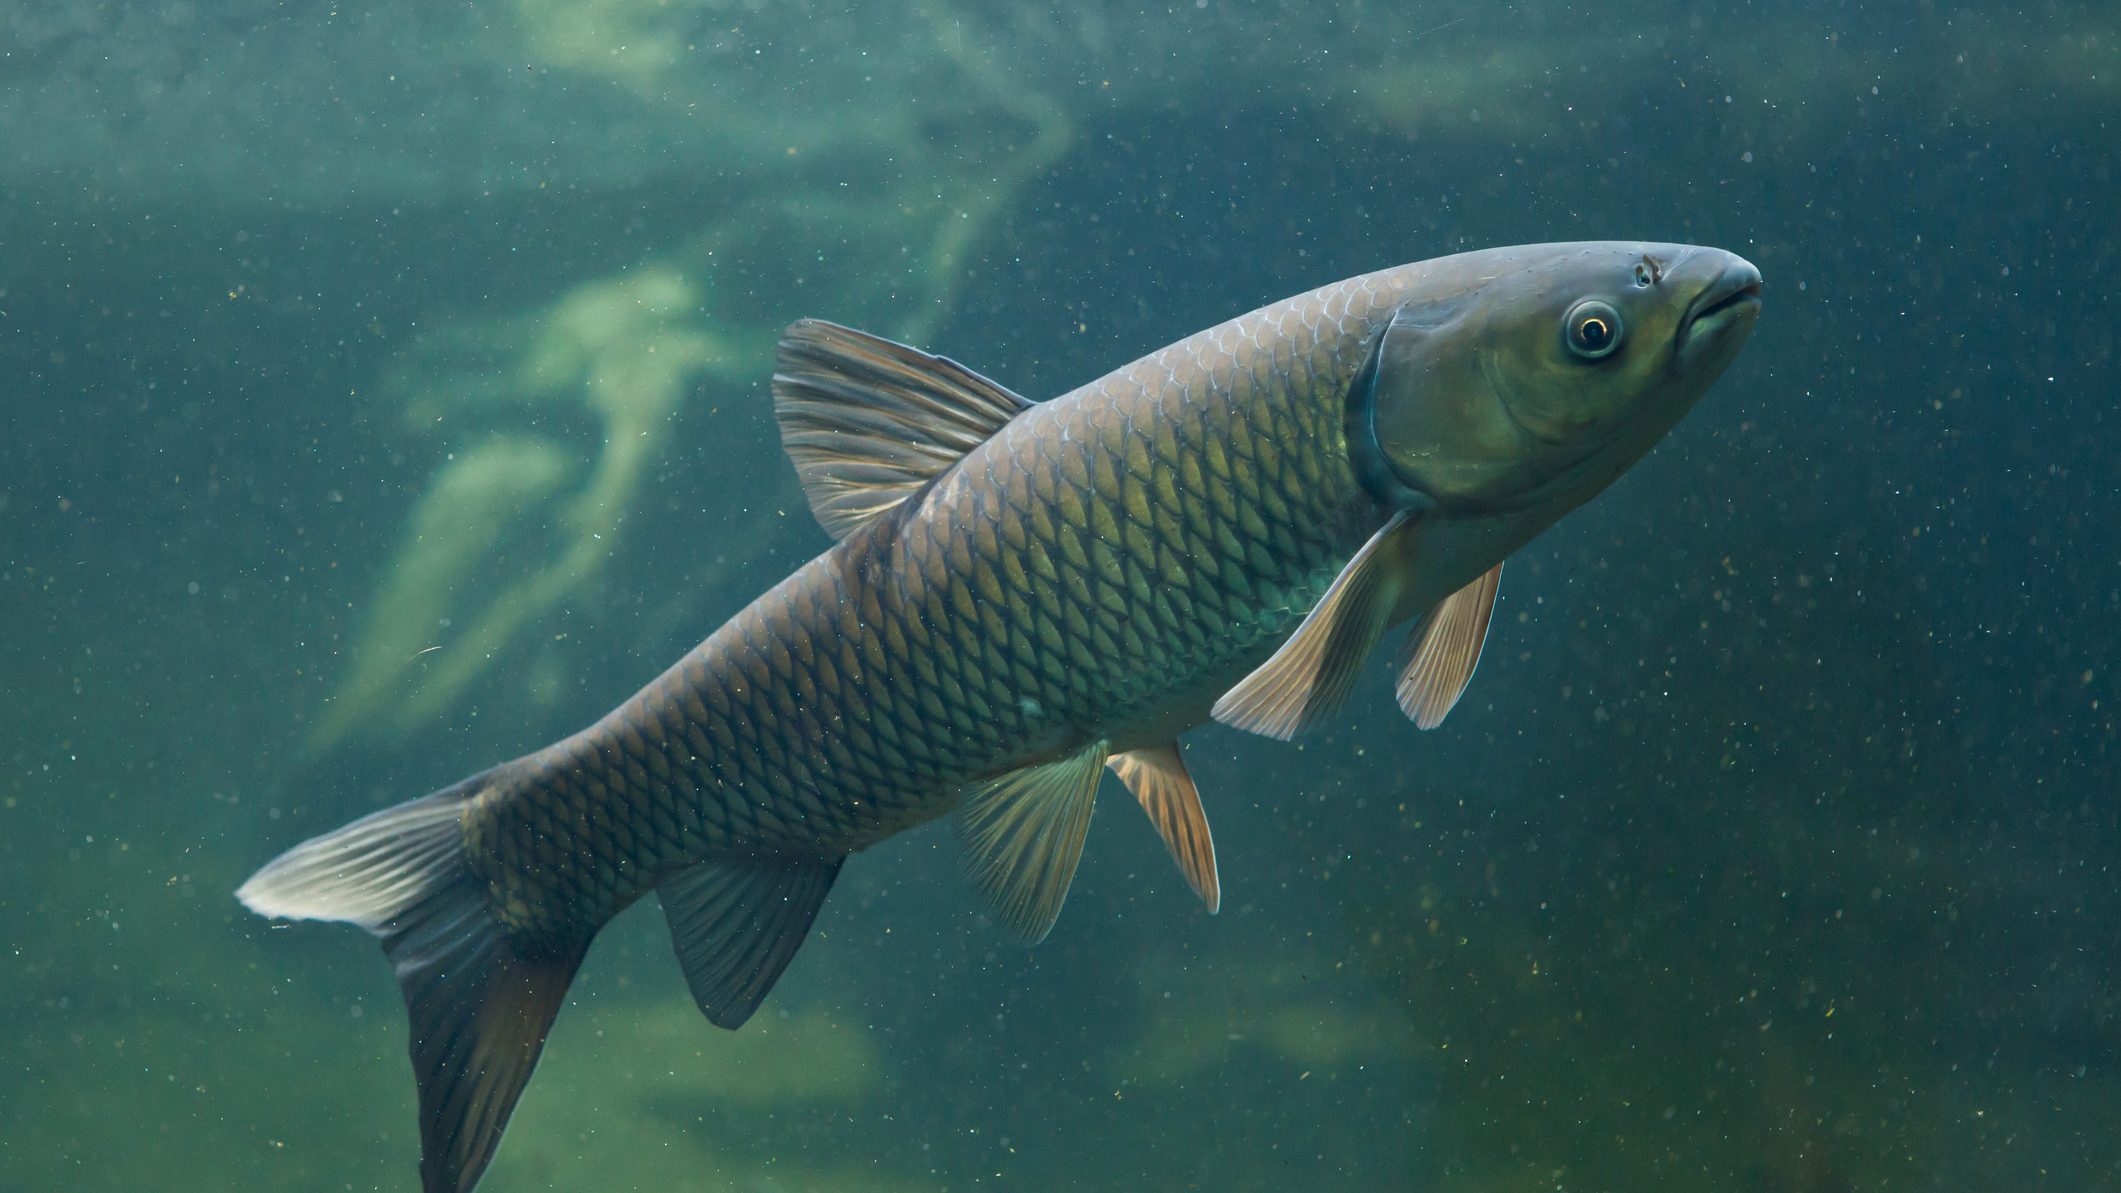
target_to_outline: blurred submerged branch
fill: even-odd
[[[824,261],[839,318],[885,317],[891,333],[919,343],[932,337],[953,308],[972,254],[1026,185],[1066,154],[1072,131],[1058,104],[1014,82],[996,55],[970,50],[942,9],[924,9],[941,56],[955,67],[947,86],[968,101],[941,137],[904,127],[905,140],[879,162],[874,145],[827,165],[784,166],[785,176],[724,211],[681,248],[612,278],[585,283],[551,303],[521,314],[451,323],[423,338],[386,388],[402,397],[416,426],[483,435],[446,462],[420,506],[351,652],[353,664],[309,741],[320,753],[366,731],[405,733],[444,717],[552,611],[587,592],[614,551],[683,400],[698,384],[753,393],[770,371],[770,348],[789,312],[755,299],[750,287],[784,285],[805,259]],[[735,572],[782,531],[785,523],[737,518],[717,542],[718,568]],[[601,444],[584,476],[571,479],[563,462],[573,453],[549,431],[584,413],[600,428]],[[640,84],[672,60],[650,54],[625,69]],[[537,0],[541,18],[573,20],[589,10]],[[820,167],[862,183],[823,188],[811,177]],[[800,162],[804,147],[793,144],[783,157]]]
[[[699,300],[694,285],[669,269],[645,269],[621,278],[584,285],[543,311],[489,327],[484,335],[512,358],[510,391],[532,406],[579,402],[601,423],[603,443],[581,483],[566,489],[569,454],[561,443],[512,431],[492,434],[449,458],[414,511],[411,528],[369,612],[353,655],[356,663],[309,739],[312,750],[326,750],[364,728],[411,730],[445,711],[523,630],[590,580],[612,549],[645,470],[658,454],[678,402],[699,376],[727,365],[733,355],[710,334],[690,324]],[[399,383],[414,389],[414,410],[446,409],[453,395],[476,390],[475,378],[445,368]],[[535,562],[497,593],[473,583],[493,555],[517,546]],[[423,638],[447,644],[429,655]]]

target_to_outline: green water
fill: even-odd
[[[357,930],[251,918],[230,892],[280,847],[573,731],[825,544],[776,445],[765,388],[777,329],[809,314],[912,340],[1045,397],[1243,309],[1353,273],[1475,246],[1578,237],[1689,240],[1741,252],[1768,278],[1760,329],[1726,378],[1648,461],[1512,561],[1480,675],[1442,730],[1420,735],[1395,710],[1381,661],[1332,729],[1289,747],[1210,727],[1186,742],[1217,835],[1225,906],[1206,917],[1142,820],[1110,791],[1058,929],[1036,950],[1012,946],[966,891],[947,831],[919,831],[853,860],[789,975],[741,1033],[700,1020],[652,913],[629,913],[599,940],[483,1190],[1389,1188],[1446,1192],[2121,1189],[2121,468],[2120,464],[2121,22],[2108,6],[1550,5],[818,6],[711,0],[318,5],[33,2],[0,9],[0,726],[0,1189],[413,1190],[418,1149],[402,1012],[387,964]]]

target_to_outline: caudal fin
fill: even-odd
[[[336,920],[354,923],[380,937],[396,973],[411,1019],[410,1053],[419,1088],[425,1193],[466,1193],[489,1162],[589,942],[529,945],[509,936],[493,916],[485,885],[465,867],[462,840],[463,806],[493,781],[489,773],[372,815],[295,847],[257,872],[236,894],[253,912],[278,918]]]

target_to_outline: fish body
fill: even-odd
[[[599,927],[650,889],[658,891],[694,996],[711,1021],[734,1027],[748,1017],[792,956],[847,855],[955,810],[974,878],[1006,925],[1031,940],[1051,927],[1080,853],[1099,777],[1108,766],[1134,791],[1194,889],[1214,908],[1220,889],[1207,823],[1175,737],[1210,718],[1286,738],[1330,715],[1387,629],[1415,621],[1401,660],[1400,703],[1426,727],[1454,703],[1477,662],[1502,558],[1634,463],[1692,404],[1743,342],[1757,308],[1758,274],[1736,256],[1689,246],[1593,243],[1487,250],[1370,273],[1282,301],[1191,336],[1060,397],[1034,404],[951,361],[826,323],[802,320],[782,340],[774,389],[785,444],[833,546],[759,598],[598,723],[553,745],[296,847],[245,884],[240,896],[262,914],[353,921],[382,937],[406,993],[422,1100],[423,1176],[429,1191],[469,1189],[489,1158],[574,970]]]
[[[1058,399],[1029,406],[904,505],[863,525],[751,604],[663,675],[595,725],[526,759],[481,796],[474,832],[498,882],[523,874],[524,898],[575,922],[606,917],[663,867],[729,850],[840,856],[950,810],[969,783],[1110,739],[1114,753],[1164,740],[1206,719],[1211,703],[1286,636],[1385,515],[1346,465],[1340,406],[1376,305],[1392,292],[1389,274],[1312,293],[1199,334]],[[663,827],[624,855],[610,834],[569,830],[582,817]]]

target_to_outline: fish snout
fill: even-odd
[[[1732,334],[1749,330],[1759,312],[1763,280],[1757,267],[1743,258],[1721,250],[1703,250],[1686,263],[1705,278],[1683,316],[1678,331],[1678,348],[1682,354],[1696,355],[1710,345],[1730,339]]]

